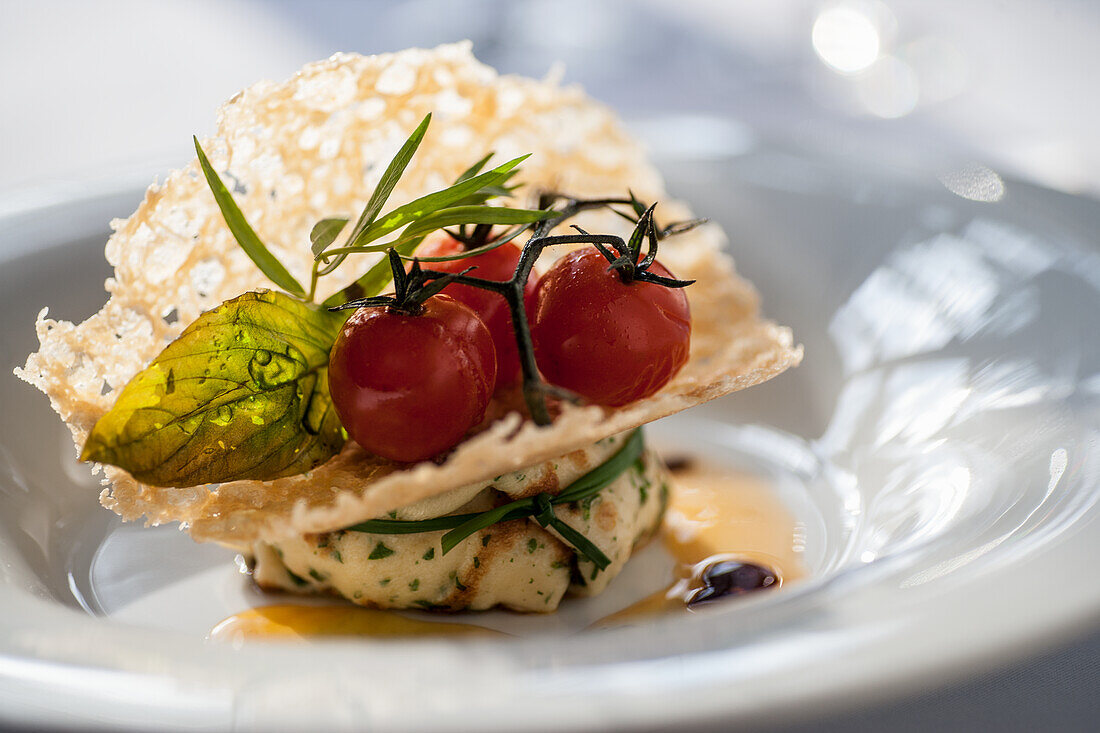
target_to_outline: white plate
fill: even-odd
[[[6,722],[173,730],[206,727],[449,730],[593,729],[801,717],[944,681],[1027,653],[1095,623],[1100,607],[1094,560],[1100,556],[1100,450],[1100,344],[1094,334],[1100,307],[1100,257],[1090,241],[1100,226],[1100,206],[974,171],[951,179],[954,191],[996,201],[971,201],[928,179],[762,149],[738,158],[668,166],[674,190],[726,227],[740,268],[763,292],[767,315],[791,325],[808,350],[803,367],[772,382],[656,425],[653,434],[767,476],[806,527],[806,563],[815,577],[775,592],[629,628],[579,633],[574,629],[607,608],[570,603],[562,615],[522,620],[521,638],[501,640],[330,641],[301,646],[254,644],[239,648],[202,640],[213,621],[256,601],[221,549],[193,545],[173,529],[123,528],[95,504],[96,486],[72,458],[71,442],[41,395],[12,378],[0,378],[0,713]],[[133,209],[138,194],[127,191],[66,199],[0,219],[0,350],[9,369],[34,347],[33,316],[45,304],[56,317],[83,319],[102,304],[104,223]],[[614,585],[604,604],[620,604],[651,586],[658,553],[648,553]]]

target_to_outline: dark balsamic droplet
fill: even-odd
[[[725,597],[740,596],[750,592],[761,590],[776,586],[778,582],[778,576],[771,570],[755,564],[732,561],[721,561],[713,564],[706,568],[702,576],[704,587],[696,591],[687,601],[687,606],[691,607],[718,600]]]
[[[688,455],[682,454],[675,454],[664,459],[665,466],[669,471],[673,473],[689,469],[694,465],[694,459]]]

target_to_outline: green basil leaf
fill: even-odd
[[[239,245],[259,268],[274,284],[295,295],[304,296],[306,291],[287,270],[281,262],[269,251],[249,224],[219,176],[210,163],[200,145],[198,139],[194,136],[194,143],[200,164],[210,188],[229,228]]]
[[[145,369],[124,386],[113,408],[95,424],[82,450],[81,459],[118,466],[150,485],[183,487],[245,479],[267,480],[306,472],[335,455],[346,441],[328,391],[328,353],[345,318],[275,291],[247,292],[200,316]]]

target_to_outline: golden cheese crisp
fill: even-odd
[[[236,95],[219,110],[216,134],[202,143],[254,229],[296,278],[307,281],[313,260],[309,245],[310,227],[323,217],[356,217],[378,182],[387,162],[420,120],[430,112],[434,121],[419,151],[392,194],[390,201],[401,204],[444,186],[480,156],[493,150],[501,161],[532,151],[516,180],[525,191],[558,190],[577,196],[622,196],[629,187],[642,201],[658,201],[661,221],[691,218],[687,206],[667,198],[660,177],[611,112],[573,87],[499,74],[474,59],[469,42],[374,56],[343,54],[307,66],[284,83],[261,82]],[[213,486],[162,488],[142,484],[120,469],[105,465],[102,503],[128,520],[144,517],[150,523],[183,522],[196,540],[213,540],[239,547],[334,530],[449,491],[562,456],[607,437],[770,378],[799,363],[802,348],[794,346],[789,330],[760,319],[756,294],[721,250],[723,235],[715,225],[707,225],[663,240],[660,259],[679,277],[698,281],[686,290],[692,313],[691,357],[685,367],[657,395],[621,408],[565,405],[551,426],[539,427],[511,412],[458,445],[444,462],[402,466],[368,455],[350,440],[338,455],[309,473],[268,481],[239,481]],[[270,287],[268,281],[234,241],[196,161],[150,188],[134,215],[115,222],[105,253],[116,273],[107,281],[108,303],[81,325],[49,319],[44,309],[36,322],[41,347],[16,374],[45,392],[80,446],[125,384],[202,312],[247,291]],[[590,231],[629,236],[630,224],[606,210],[585,212],[571,221]],[[372,260],[354,255],[320,285],[322,298],[362,273]],[[540,268],[552,262],[553,252],[540,260]]]

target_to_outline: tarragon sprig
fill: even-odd
[[[496,197],[509,196],[514,187],[507,185],[527,155],[515,158],[482,173],[492,154],[484,157],[464,171],[452,185],[385,212],[383,208],[410,163],[425,135],[431,120],[430,113],[420,123],[390,162],[343,245],[334,246],[350,221],[344,217],[328,217],[317,222],[310,232],[310,246],[314,259],[308,292],[270,251],[247,221],[225,184],[210,163],[197,138],[194,142],[200,166],[226,222],[236,241],[269,280],[288,293],[311,302],[315,299],[318,279],[334,272],[350,254],[384,251],[393,248],[402,254],[410,255],[429,233],[451,226],[510,225],[524,226],[553,216],[550,211],[491,206],[487,203]],[[354,297],[376,295],[388,281],[389,269],[383,261],[382,267],[374,267],[324,302],[326,306],[337,305]],[[384,243],[375,243],[389,234],[396,237]]]
[[[95,424],[82,453],[82,459],[119,466],[147,483],[162,486],[188,486],[242,479],[266,480],[310,470],[339,451],[346,437],[335,416],[327,383],[327,356],[347,315],[329,311],[338,306],[378,305],[374,297],[397,275],[398,293],[383,304],[413,307],[451,282],[493,291],[505,299],[511,312],[523,374],[523,393],[532,421],[542,426],[550,423],[549,398],[570,399],[574,396],[543,382],[538,373],[524,304],[524,290],[534,263],[546,247],[557,244],[592,244],[615,256],[639,280],[656,254],[656,239],[697,225],[693,221],[657,228],[651,209],[634,198],[577,199],[552,192],[540,195],[537,209],[514,209],[487,205],[495,197],[510,195],[516,186],[510,183],[525,155],[486,171],[491,153],[470,166],[446,188],[384,213],[384,206],[427,132],[430,117],[425,118],[391,161],[343,245],[336,245],[350,220],[335,216],[318,221],[309,235],[315,265],[307,292],[254,231],[196,139],[198,161],[232,236],[261,271],[284,292],[264,291],[242,294],[201,315],[120,393],[113,408]],[[402,263],[432,231],[456,226],[458,238],[470,250],[452,257],[424,258],[431,261],[475,256],[530,232],[511,279],[500,283],[468,274],[432,272],[416,262],[407,274]],[[552,236],[550,230],[582,211],[602,207],[627,207],[636,226],[628,242],[614,235],[573,234]],[[391,253],[319,306],[312,303],[318,279],[334,271],[351,254],[385,249]],[[585,539],[552,518],[547,497],[508,509],[528,512],[586,553]],[[650,242],[649,254],[641,259],[643,237]]]

